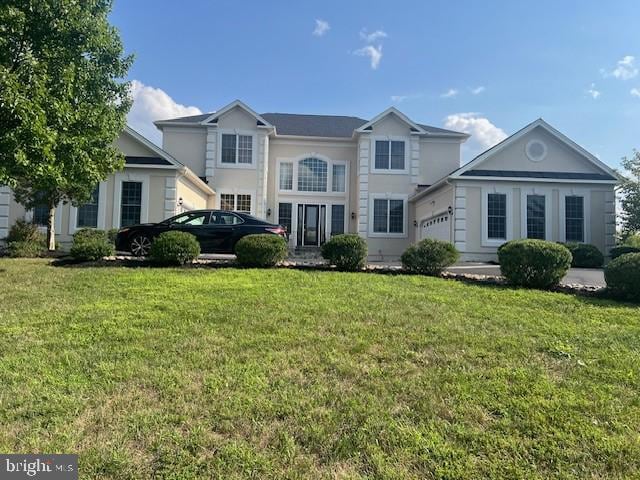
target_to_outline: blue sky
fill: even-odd
[[[129,76],[134,82],[135,103],[129,118],[132,126],[159,142],[159,134],[151,125],[152,120],[218,109],[238,97],[257,111],[354,115],[369,119],[393,104],[417,122],[467,131],[474,136],[463,149],[466,160],[540,116],[612,166],[640,145],[640,36],[638,32],[640,1],[632,0],[606,3],[599,1],[464,1],[368,2],[361,1],[285,2],[117,0],[110,20],[120,29],[127,52],[137,55]]]

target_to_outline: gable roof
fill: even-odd
[[[240,100],[235,100],[218,111],[211,113],[208,117],[201,121],[202,124],[206,124],[215,123],[219,117],[232,110],[235,108],[239,108],[243,110],[247,113],[255,118],[258,126],[269,127],[273,127],[270,123],[265,120],[262,116],[257,113]]]
[[[607,180],[615,180],[619,178],[618,174],[592,154],[560,132],[553,127],[541,118],[539,118],[492,147],[477,156],[465,165],[450,174],[450,178],[457,178],[463,176],[475,176],[467,173],[484,162],[488,158],[512,144],[539,126],[558,140],[582,156],[597,167],[609,177]],[[495,175],[493,176],[504,177],[504,175]]]
[[[412,122],[403,114],[393,107],[378,115],[372,121],[353,116],[282,113],[271,112],[260,114],[255,113],[239,100],[216,112],[175,118],[166,120],[160,120],[153,123],[158,127],[169,125],[190,125],[197,126],[207,124],[235,106],[239,106],[255,117],[257,122],[261,122],[268,127],[274,127],[277,135],[284,135],[310,137],[345,138],[352,138],[355,132],[367,125],[373,123],[389,113],[394,113],[409,124],[417,133],[428,135],[461,138],[468,138],[468,134]]]

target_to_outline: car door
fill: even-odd
[[[207,252],[211,241],[211,236],[212,232],[209,229],[210,212],[206,211],[201,211],[199,212],[189,212],[174,218],[170,225],[170,230],[179,231],[194,235],[200,244],[202,252]]]
[[[243,220],[234,213],[225,211],[216,211],[211,214],[210,224],[212,244],[212,251],[223,253],[233,253],[233,241],[237,228],[242,224]]]

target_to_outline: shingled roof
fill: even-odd
[[[313,137],[351,138],[355,130],[369,121],[358,117],[349,116],[279,113],[264,113],[259,115],[276,128],[277,134],[282,135]],[[182,117],[157,122],[158,124],[169,123],[198,124],[210,117],[213,113],[204,114]],[[467,136],[462,133],[431,126],[419,124],[427,133],[435,135],[446,135]]]

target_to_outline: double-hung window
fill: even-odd
[[[292,233],[291,232],[292,224],[292,203],[279,203],[278,214],[278,221],[280,225],[286,229],[288,234]]]
[[[327,188],[328,166],[327,162],[317,158],[311,157],[300,160],[298,163],[298,170],[297,189],[301,192],[326,192]]]
[[[251,194],[224,194],[224,193],[220,195],[220,210],[232,211],[250,214],[251,212]]]
[[[293,189],[293,162],[281,162],[280,164],[279,185],[279,189],[285,191],[289,191]]]
[[[49,210],[48,206],[44,204],[39,204],[41,205],[36,205],[33,209],[32,223],[39,226],[47,226],[48,222],[49,214]]]
[[[344,232],[345,210],[345,206],[341,204],[335,204],[331,206],[331,235],[336,235],[345,233]]]
[[[142,193],[142,182],[126,181],[122,182],[121,193],[121,220],[120,225],[123,227],[140,223],[141,219]]]
[[[222,164],[232,164],[251,165],[253,162],[253,138],[251,135],[231,134],[221,134],[221,158],[220,160]]]
[[[400,199],[373,199],[373,233],[404,234],[404,200]]]
[[[376,170],[405,170],[405,141],[387,140],[375,140],[375,156],[374,165]]]
[[[77,221],[76,228],[97,228],[98,224],[99,193],[99,186],[96,186],[88,202],[78,207],[77,212]]]
[[[341,164],[333,164],[332,169],[332,192],[345,192],[346,178],[346,166]]]
[[[527,238],[536,239],[546,239],[546,197],[543,195],[527,195],[526,200],[526,218]]]
[[[489,193],[487,196],[487,236],[489,240],[507,240],[507,215],[506,211],[507,201],[507,195],[502,193]]]
[[[584,207],[584,196],[565,196],[565,222],[566,242],[584,242],[584,226],[585,222]]]

